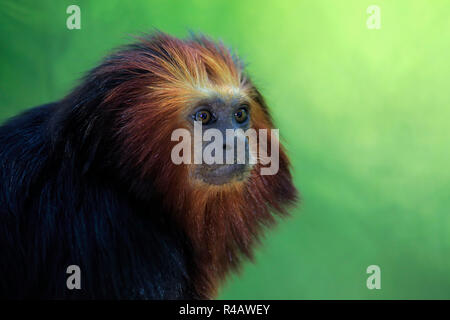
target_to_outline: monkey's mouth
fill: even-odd
[[[196,171],[196,176],[202,180],[207,183],[217,185],[221,185],[233,181],[237,181],[245,179],[249,170],[249,166],[246,164],[222,164],[220,165],[216,164],[211,165],[203,165]]]

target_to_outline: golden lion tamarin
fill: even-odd
[[[273,175],[260,175],[261,162],[221,164],[191,163],[175,164],[171,159],[171,152],[176,142],[171,140],[174,130],[181,128],[193,133],[195,123],[224,132],[228,129],[273,129],[273,124],[263,98],[245,73],[241,61],[221,44],[202,36],[181,40],[162,33],[157,33],[140,39],[137,43],[121,48],[88,73],[81,85],[61,101],[34,108],[0,126],[0,296],[8,298],[85,299],[203,299],[215,297],[218,286],[228,273],[238,268],[243,258],[249,258],[264,226],[271,226],[275,220],[271,213],[285,214],[286,206],[295,202],[297,193],[289,171],[289,163],[282,146],[279,151],[279,170]],[[81,288],[68,289],[66,269],[71,265],[77,265],[81,273]],[[231,147],[224,142],[224,151]]]

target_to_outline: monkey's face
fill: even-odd
[[[216,185],[220,185],[232,182],[245,180],[248,176],[251,170],[249,140],[244,134],[251,126],[251,111],[250,104],[240,97],[225,98],[219,95],[200,102],[196,104],[188,118],[194,139],[199,139],[199,127],[201,129],[203,137],[200,149],[200,140],[197,140],[198,149],[195,150],[196,141],[193,142],[194,158],[197,154],[197,161],[193,160],[194,164],[191,171],[191,177],[209,184]],[[201,155],[202,160],[200,164],[198,159]]]

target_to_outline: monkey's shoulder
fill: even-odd
[[[45,166],[48,162],[49,153],[49,143],[47,127],[50,116],[55,104],[48,104],[28,110],[23,113],[8,120],[0,126],[0,205],[5,210],[23,201],[25,195],[33,180],[39,176]]]
[[[0,127],[0,249],[2,256],[0,263],[0,296],[20,298],[38,296],[42,298],[97,298],[172,299],[193,297],[188,269],[188,249],[180,231],[174,228],[174,224],[164,218],[157,196],[152,203],[143,203],[133,197],[116,180],[101,176],[96,172],[84,174],[74,167],[71,154],[55,158],[51,140],[53,133],[49,124],[58,104],[51,104],[32,109],[8,121]],[[70,265],[78,265],[82,273],[82,290],[71,291],[66,288],[66,268]],[[64,149],[59,148],[57,153],[64,153]],[[76,153],[78,149],[73,149],[70,153]]]

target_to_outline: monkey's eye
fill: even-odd
[[[197,112],[196,111],[195,117],[195,121],[201,121],[203,125],[204,124],[208,124],[211,121],[212,117],[211,113],[209,111],[205,110],[201,110]]]
[[[239,108],[234,114],[235,119],[238,123],[242,123],[246,121],[248,117],[248,113],[246,109],[244,108]]]

